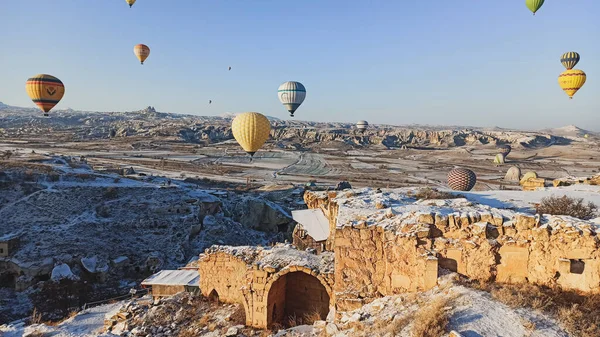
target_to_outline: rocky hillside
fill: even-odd
[[[0,288],[22,290],[51,279],[72,278],[107,284],[117,282],[127,291],[130,282],[139,281],[154,271],[162,269],[175,269],[183,265],[213,244],[248,245],[263,245],[283,241],[293,228],[294,223],[287,206],[297,207],[302,195],[293,191],[253,193],[249,192],[242,194],[220,190],[204,189],[199,185],[150,176],[142,177],[133,176],[123,177],[113,174],[103,174],[93,171],[86,165],[55,156],[54,160],[38,163],[0,162],[0,216],[3,220],[0,230],[0,237],[19,237],[18,247],[10,251],[8,257],[0,257]],[[3,315],[0,309],[0,324]]]
[[[203,145],[222,142],[233,139],[230,124],[234,115],[228,114],[222,117],[208,117],[158,112],[152,107],[132,112],[84,112],[69,110],[59,110],[44,119],[35,109],[16,108],[4,105],[0,107],[0,136],[15,138],[24,138],[40,136],[49,132],[64,141],[75,141],[111,138],[122,139],[129,137],[165,137],[172,140]],[[385,125],[373,125],[363,134],[357,131],[352,123],[321,123],[292,120],[282,120],[270,117],[273,128],[271,133],[272,141],[282,146],[293,144],[297,148],[310,148],[324,146],[329,142],[344,143],[352,147],[379,146],[390,148],[406,146],[413,147],[449,147],[471,145],[495,145],[508,143],[518,147],[542,147],[557,144],[564,144],[574,141],[573,137],[565,138],[559,129],[556,136],[550,130],[539,132],[530,132],[510,131],[497,128],[486,129],[478,128],[418,126],[419,125],[401,127]]]

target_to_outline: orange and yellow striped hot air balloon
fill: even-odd
[[[143,44],[139,44],[135,46],[134,47],[134,53],[141,63],[143,65],[145,60],[146,60],[150,53],[150,48],[147,46]]]
[[[26,83],[26,89],[27,93],[34,103],[44,112],[44,116],[48,116],[48,112],[57,104],[59,103],[63,96],[65,91],[64,84],[57,78],[53,76],[45,74],[38,74],[28,79]]]
[[[563,91],[568,95],[571,100],[574,94],[585,84],[586,80],[586,74],[582,70],[576,69],[571,69],[565,71],[559,75],[558,82]]]

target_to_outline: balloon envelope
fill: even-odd
[[[278,92],[278,96],[280,101],[286,108],[290,112],[290,116],[294,117],[294,113],[304,100],[306,96],[306,90],[304,86],[299,82],[293,81],[289,81],[280,85]]]
[[[469,191],[475,186],[476,182],[476,176],[474,172],[468,169],[461,168],[457,168],[450,171],[448,175],[448,184],[451,189],[461,191]]]
[[[64,84],[57,78],[53,76],[45,74],[38,74],[28,79],[26,83],[26,90],[29,96],[32,100],[44,113],[47,117],[49,111],[57,104],[58,104],[64,95],[65,89]]]
[[[150,51],[149,47],[143,44],[139,44],[135,46],[134,47],[134,53],[139,60],[140,60],[141,64],[144,64],[144,62],[148,57],[150,53]]]
[[[534,15],[540,9],[544,3],[544,0],[526,0],[526,5],[529,9],[529,10],[533,12]]]
[[[579,61],[580,59],[580,55],[576,52],[567,52],[561,56],[561,62],[566,69],[569,70],[575,67]]]
[[[582,70],[574,69],[564,71],[564,72],[559,75],[558,82],[563,91],[572,99],[574,94],[585,84],[586,80],[586,74]]]
[[[137,0],[125,0],[126,2],[130,7],[131,8],[136,1]]]
[[[362,131],[366,130],[368,126],[369,125],[367,121],[363,120],[359,121],[358,121],[356,125],[357,129],[358,129]]]
[[[243,149],[252,156],[261,148],[269,137],[271,126],[269,120],[262,114],[255,112],[247,112],[236,116],[232,122],[232,132],[234,137]]]

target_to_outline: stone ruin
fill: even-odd
[[[279,244],[271,248],[253,247],[246,246],[242,247],[213,246],[200,256],[198,262],[200,277],[200,288],[203,295],[213,299],[229,303],[239,303],[243,305],[246,313],[246,325],[261,328],[269,327],[276,323],[280,323],[290,316],[301,318],[307,315],[317,315],[324,320],[334,305],[332,289],[334,281],[333,266],[333,255],[330,251],[317,255],[298,250],[290,245]]]
[[[463,198],[439,200],[415,200],[408,189],[380,191],[363,189],[353,191],[305,192],[304,199],[310,209],[321,209],[329,220],[330,234],[325,246],[326,251],[317,255],[298,250],[288,245],[268,249],[249,247],[231,247],[213,246],[199,259],[200,287],[203,294],[230,303],[242,303],[246,311],[247,325],[259,328],[269,327],[287,315],[307,313],[308,308],[318,307],[319,316],[333,314],[339,318],[342,312],[354,310],[380,297],[408,292],[425,291],[436,286],[440,267],[463,275],[473,280],[510,283],[529,282],[541,285],[554,285],[584,293],[600,293],[600,242],[593,223],[565,216],[538,216],[472,203]]]

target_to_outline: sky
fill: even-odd
[[[65,96],[55,108],[95,111],[135,111],[150,105],[163,112],[209,115],[253,111],[284,119],[290,116],[277,98],[278,85],[286,81],[300,81],[307,88],[307,98],[295,114],[298,120],[350,122],[366,118],[370,123],[455,125],[536,129],[574,124],[589,130],[600,131],[600,0],[547,1],[534,17],[522,0],[439,0],[417,1],[361,0],[313,0],[293,1],[271,0],[137,0],[131,10],[124,0],[0,0],[0,102],[11,105],[34,107],[25,90],[26,79],[38,73],[52,74],[62,80],[66,88]],[[566,51],[579,51],[582,59],[576,67],[588,73],[587,82],[571,101],[560,88],[556,78],[564,70],[559,58]],[[142,67],[133,53],[133,46],[142,42],[151,48],[151,54]]]

